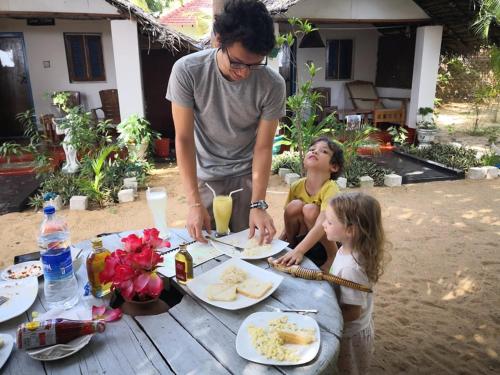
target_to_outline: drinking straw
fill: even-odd
[[[229,194],[230,198],[232,194],[235,193],[239,192],[243,190],[243,188],[241,188],[230,192]]]
[[[214,198],[216,197],[216,193],[214,189],[206,182],[205,185],[212,191]]]

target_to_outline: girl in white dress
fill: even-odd
[[[346,193],[335,196],[330,202],[326,212],[326,219],[323,224],[328,240],[341,242],[342,245],[338,251],[330,271],[334,275],[365,285],[372,286],[377,282],[383,271],[384,250],[386,243],[382,222],[380,205],[376,199],[363,193]],[[344,321],[344,331],[341,341],[338,365],[340,374],[367,374],[373,349],[374,327],[372,318],[373,304],[373,293],[368,293],[341,286],[337,293]]]

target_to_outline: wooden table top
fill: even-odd
[[[72,356],[52,362],[41,362],[33,359],[24,352],[15,348],[10,357],[1,370],[2,374],[104,374],[301,374],[333,374],[337,372],[336,365],[343,322],[341,312],[332,287],[329,283],[299,279],[280,273],[285,278],[276,291],[265,300],[248,308],[232,311],[221,309],[207,304],[194,297],[188,289],[171,279],[173,285],[185,294],[181,302],[161,315],[132,317],[125,315],[118,321],[109,323],[105,332],[94,336],[88,345]],[[321,339],[320,351],[314,360],[304,365],[294,366],[269,366],[250,362],[238,355],[235,346],[235,339],[240,325],[247,316],[258,311],[270,311],[269,306],[280,308],[318,309],[318,314],[310,315],[319,323]],[[31,319],[33,310],[40,313],[46,312],[42,282],[35,302],[27,312],[0,325],[0,333],[6,333],[15,337],[15,330],[18,325]],[[131,233],[141,233],[141,231],[131,231],[102,237],[104,247],[112,251],[121,247],[120,239]],[[224,255],[195,267],[194,276],[201,274],[229,259]],[[185,230],[171,229],[172,248],[190,239]],[[80,298],[79,304],[88,306],[108,304],[108,300],[101,300],[89,296]],[[80,292],[88,281],[84,264],[76,273]],[[90,240],[73,245],[88,254],[91,248]],[[251,261],[251,263],[262,268],[269,268],[265,260]],[[303,267],[316,268],[306,257]]]

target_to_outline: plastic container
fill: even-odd
[[[78,301],[78,285],[74,275],[72,261],[70,245],[70,237],[68,228],[66,222],[56,216],[54,206],[46,206],[44,209],[44,219],[41,225],[38,240],[43,268],[44,280],[44,293],[46,302],[50,308],[63,308],[68,309],[74,306]]]

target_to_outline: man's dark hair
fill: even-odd
[[[267,56],[275,46],[275,38],[273,21],[266,7],[261,1],[255,0],[230,0],[225,4],[223,13],[215,16],[214,28],[214,32],[219,35],[221,48],[224,49],[236,42],[240,42],[245,49],[254,54],[263,56]]]
[[[325,136],[316,138],[312,141],[309,147],[311,147],[316,144],[320,142],[325,142],[328,146],[328,147],[333,153],[329,164],[338,166],[338,171],[330,173],[330,179],[335,180],[340,176],[343,171],[344,165],[344,160],[343,151],[341,147],[337,143],[333,141],[329,138]]]

